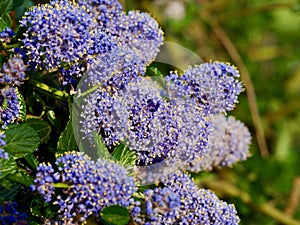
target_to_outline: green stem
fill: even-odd
[[[67,92],[58,90],[47,85],[43,83],[41,83],[35,80],[31,79],[28,82],[32,85],[46,92],[51,94],[52,95],[61,99],[65,99],[64,100],[68,99],[69,94]]]
[[[83,97],[93,92],[99,88],[99,86],[100,88],[102,84],[97,84],[99,85],[96,85],[84,92],[79,95],[81,97]]]
[[[69,188],[69,185],[65,183],[55,183],[51,185],[54,187],[57,188]]]
[[[21,45],[21,43],[11,44],[13,45],[8,45],[4,43],[3,46],[4,49],[6,50],[18,47],[22,46]]]

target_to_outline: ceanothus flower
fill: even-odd
[[[78,4],[85,7],[86,9],[91,15],[92,16],[97,19],[98,25],[100,29],[104,29],[121,14],[122,10],[122,5],[116,0],[78,0]]]
[[[93,86],[101,84],[101,86],[107,87],[112,90],[112,92],[118,91],[125,87],[129,82],[136,80],[139,75],[143,75],[147,69],[141,60],[141,56],[135,51],[125,46],[119,46],[113,48],[105,54],[99,55],[95,58],[91,64],[87,73],[87,77],[86,81],[89,85]]]
[[[136,82],[129,83],[124,90],[115,96],[114,102],[112,106],[112,125],[116,134],[122,142],[123,142],[138,154],[138,164],[147,165],[161,159],[166,158],[176,143],[177,135],[173,118],[168,107],[168,103],[163,99],[164,91],[158,84],[158,83],[148,78],[142,78]]]
[[[169,169],[161,167],[182,167],[188,162],[203,155],[205,151],[210,130],[210,122],[206,117],[188,102],[180,99],[174,100],[169,99],[165,90],[155,81],[148,78],[141,78],[136,81],[129,83],[121,90],[112,94],[104,88],[99,88],[83,100],[85,101],[80,116],[80,125],[83,138],[92,140],[93,132],[101,134],[106,145],[114,147],[121,142],[136,152],[138,158],[135,165],[142,166],[160,164],[150,169],[140,169],[139,177],[143,180],[149,182],[157,181],[160,177],[158,173],[163,174],[162,169]]]
[[[29,63],[33,69],[62,70],[61,76],[66,76],[64,85],[71,80],[70,77],[78,77],[82,75],[77,69],[72,70],[72,67],[80,67],[90,59],[92,59],[92,55],[102,53],[110,49],[107,45],[113,45],[112,39],[105,37],[109,34],[99,32],[96,27],[96,23],[89,13],[85,11],[85,7],[79,5],[71,1],[65,0],[52,0],[50,3],[32,7],[29,11],[26,12],[20,23],[22,27],[27,29],[22,39]]]
[[[19,115],[20,106],[19,103],[17,95],[17,91],[16,88],[8,86],[6,86],[1,89],[0,90],[0,122],[3,128],[5,127],[16,119]]]
[[[59,176],[54,170],[51,164],[43,162],[38,165],[37,170],[36,176],[34,180],[34,185],[31,185],[32,192],[36,190],[39,194],[43,196],[44,200],[47,202],[51,202],[52,198],[52,197],[55,193],[54,192],[55,189],[53,185],[59,178]]]
[[[0,159],[3,158],[3,159],[7,159],[9,158],[9,154],[6,152],[5,151],[2,147],[6,145],[6,141],[5,140],[6,136],[1,130],[0,133]]]
[[[174,193],[170,188],[165,187],[163,188],[156,188],[153,190],[147,190],[144,192],[145,202],[145,210],[146,214],[144,219],[143,217],[143,224],[148,225],[160,224],[171,225],[176,221],[179,214],[180,206],[181,202],[180,195]]]
[[[186,174],[178,170],[177,172],[170,174],[168,178],[164,182],[167,187],[180,196],[181,200],[180,209],[178,213],[177,218],[178,218],[174,224],[179,224],[183,225],[194,224],[208,225],[213,224],[224,224],[237,225],[240,221],[235,208],[233,204],[228,204],[217,197],[212,191],[205,189],[198,189],[196,185],[190,177]]]
[[[232,110],[238,101],[237,98],[243,88],[242,84],[236,79],[240,76],[238,70],[234,67],[228,64],[221,62],[210,62],[191,67],[184,71],[183,75],[179,75],[175,72],[166,77],[166,79],[170,93],[176,97],[190,97],[201,112],[202,110],[206,115],[213,114],[213,115],[223,113]]]
[[[59,206],[59,212],[58,210],[60,220],[65,222],[70,221],[75,222],[76,216],[80,217],[81,222],[85,221],[89,216],[93,215],[96,217],[100,217],[100,211],[105,207],[111,205],[120,205],[128,208],[134,201],[131,196],[136,190],[134,179],[132,177],[128,177],[126,169],[117,164],[101,159],[95,162],[82,153],[76,152],[70,152],[61,156],[55,161],[59,171],[54,174],[51,168],[48,168],[48,165],[43,164],[38,168],[38,172],[35,181],[35,188],[46,200],[55,191],[56,183],[60,183],[61,186],[65,186],[61,194],[58,195],[54,203]]]
[[[9,59],[7,63],[4,63],[2,67],[2,71],[0,73],[0,83],[5,84],[15,85],[18,86],[23,83],[23,82],[25,79],[25,72],[27,68],[22,59],[20,56],[16,56],[14,57]]]
[[[249,146],[251,142],[251,135],[249,131],[245,125],[241,122],[237,120],[232,116],[226,117],[221,114],[213,117],[213,121],[212,132],[209,137],[209,141],[207,153],[203,155],[203,157],[190,162],[186,168],[191,171],[198,172],[204,170],[211,170],[214,168],[229,167],[238,162],[246,160],[250,155],[249,150]]]
[[[129,11],[128,14],[122,13],[116,20],[111,22],[108,32],[109,32],[114,36],[116,36],[118,41],[122,46],[125,45],[137,52],[140,57],[143,64],[146,65],[150,64],[155,58],[159,51],[160,46],[163,44],[163,32],[160,28],[156,20],[152,18],[150,14],[142,12],[136,11]]]
[[[28,216],[27,213],[18,211],[18,204],[15,202],[5,202],[0,205],[0,222],[5,225],[8,224],[29,224]]]
[[[10,42],[15,34],[13,30],[10,28],[4,28],[0,33],[0,41],[4,43],[10,43]]]

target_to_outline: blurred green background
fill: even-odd
[[[240,102],[235,110],[231,113],[246,124],[251,131],[253,138],[251,149],[252,157],[245,162],[239,163],[232,168],[215,171],[209,173],[204,172],[194,176],[200,186],[212,188],[222,199],[235,204],[241,218],[241,225],[261,224],[265,225],[286,224],[300,224],[300,110],[300,1],[236,0],[142,0],[121,1],[127,10],[137,9],[149,12],[157,19],[165,33],[166,41],[174,42],[192,50],[205,61],[213,60],[226,61],[237,66],[240,71],[246,90],[240,97]]]

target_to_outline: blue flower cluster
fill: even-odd
[[[10,28],[4,28],[0,33],[0,42],[5,43],[10,43],[15,34],[13,30]]]
[[[1,225],[24,224],[28,224],[28,219],[27,221],[28,216],[27,213],[23,212],[18,212],[17,208],[18,206],[19,205],[15,202],[4,202],[0,207],[0,223]]]
[[[15,57],[9,58],[7,63],[3,63],[2,68],[0,72],[0,89],[1,87],[0,94],[0,122],[3,128],[12,122],[19,116],[19,112],[20,108],[18,97],[18,91],[16,87],[21,85],[25,79],[25,72],[27,68],[20,56],[16,55]]]
[[[136,65],[143,65],[143,67],[150,63],[155,57],[163,40],[163,33],[156,22],[149,14],[131,11],[127,14],[123,12],[120,2],[111,0],[107,1],[100,1],[94,0],[74,2],[67,0],[51,0],[50,3],[32,7],[30,11],[26,12],[21,22],[21,26],[27,29],[22,40],[30,68],[51,71],[58,71],[63,84],[74,83],[74,78],[82,76],[87,67],[91,66],[96,57],[100,57],[95,64],[101,64],[103,54],[109,54],[106,58],[112,56],[116,52],[110,53],[114,48],[122,46],[123,53],[119,54],[126,55],[129,50],[136,60]],[[144,73],[140,69],[134,73]],[[143,53],[147,51],[147,55]],[[115,60],[123,60],[119,58]],[[98,82],[95,78],[94,82]]]
[[[95,23],[88,13],[81,7],[70,1],[65,1],[51,1],[50,3],[32,7],[30,11],[27,11],[20,22],[21,26],[26,28],[27,30],[21,40],[22,41],[30,64],[33,69],[41,69],[52,70],[75,66],[79,66],[87,58],[89,49],[93,44],[91,30],[95,28]]]
[[[9,124],[15,120],[19,115],[20,106],[19,103],[17,93],[17,89],[14,87],[8,86],[4,86],[6,87],[1,88],[0,93],[0,123],[4,129],[8,124]]]
[[[197,66],[191,67],[185,71],[182,76],[175,72],[166,77],[170,91],[176,97],[190,97],[192,100],[194,105],[206,115],[211,114],[215,115],[216,114],[225,113],[232,110],[237,102],[237,98],[243,89],[242,84],[238,81],[239,73],[236,68],[228,64],[220,62],[212,62],[208,63],[204,63]]]
[[[111,24],[115,19],[119,17],[122,11],[122,5],[116,0],[78,0],[78,5],[86,7],[87,11],[95,18],[96,18],[98,25],[103,30],[108,28],[109,24]]]
[[[201,224],[205,225],[214,224],[226,224],[235,225],[239,223],[239,217],[237,216],[237,212],[234,205],[221,201],[212,191],[204,189],[198,189],[196,185],[190,177],[186,174],[182,172],[178,171],[177,172],[170,174],[168,178],[165,181],[165,185],[170,189],[176,194],[179,195],[181,200],[180,209],[176,212],[177,214],[176,218],[169,224]]]
[[[212,191],[205,189],[199,189],[190,177],[189,175],[180,171],[175,171],[177,172],[170,173],[163,183],[164,187],[158,187],[153,190],[146,190],[144,193],[145,204],[137,207],[140,207],[139,212],[145,212],[137,214],[134,218],[135,223],[143,225],[168,225],[179,224],[183,225],[196,224],[206,225],[215,224],[224,224],[237,225],[239,222],[239,217],[237,216],[237,212],[234,206],[219,199],[217,197]]]
[[[33,190],[37,190],[45,199],[47,201],[51,201],[52,195],[59,186],[64,187],[63,194],[57,195],[57,199],[53,202],[59,206],[60,221],[73,221],[76,217],[80,217],[80,221],[85,221],[89,216],[93,215],[99,217],[100,212],[104,207],[117,204],[126,207],[128,207],[135,202],[132,198],[132,194],[137,191],[134,179],[127,176],[127,171],[123,168],[115,163],[103,160],[94,161],[82,153],[72,152],[59,157],[56,162],[59,171],[55,172],[51,165],[43,163],[37,168],[37,174],[33,188]]]
[[[237,120],[232,116],[226,117],[221,114],[213,117],[213,130],[211,134],[209,139],[208,150],[206,154],[201,158],[190,162],[185,168],[191,171],[197,172],[205,170],[211,170],[214,168],[225,167],[229,167],[238,162],[246,160],[250,155],[249,150],[249,146],[251,142],[251,135],[247,127],[241,122]]]
[[[210,122],[202,113],[186,101],[174,100],[166,101],[168,94],[157,82],[147,78],[141,78],[128,84],[120,91],[112,94],[104,88],[99,89],[86,98],[81,115],[81,130],[84,134],[85,138],[92,138],[92,133],[102,131],[105,143],[110,146],[115,145],[122,142],[136,152],[138,157],[137,165],[150,165],[164,160],[169,166],[182,166],[193,159],[201,157],[206,150],[210,128]]]
[[[6,141],[5,140],[6,136],[1,130],[0,133],[0,159],[3,158],[3,159],[7,159],[9,158],[9,154],[6,152],[5,151],[2,147],[6,145]]]
[[[181,201],[180,195],[177,194],[170,189],[166,187],[162,188],[156,188],[153,190],[147,190],[144,192],[145,200],[145,208],[146,214],[144,219],[143,224],[147,225],[156,224],[173,224],[177,219],[179,215],[178,211],[179,212]],[[141,223],[138,218],[134,218],[137,223]]]
[[[123,89],[129,82],[136,80],[139,75],[144,75],[146,68],[142,62],[137,52],[125,46],[119,46],[121,47],[116,47],[106,54],[97,57],[92,64],[87,72],[87,78],[86,82],[91,86],[100,85],[104,87],[110,92],[113,93]]]
[[[25,78],[25,72],[27,68],[23,61],[21,57],[17,55],[17,56],[14,57],[9,59],[7,63],[4,63],[2,67],[2,71],[0,71],[0,84],[7,84],[17,86],[19,86],[24,82]]]

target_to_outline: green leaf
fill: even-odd
[[[130,150],[128,147],[121,143],[114,149],[112,155],[119,163],[128,169],[129,169],[135,166],[135,161],[136,163],[137,157],[135,151]]]
[[[46,113],[46,115],[49,120],[53,126],[57,127],[57,124],[55,112],[52,110],[48,110]]]
[[[20,184],[13,183],[10,181],[5,179],[4,181],[3,179],[0,185],[0,205],[2,205],[2,202],[6,200],[13,200],[13,199],[19,191],[20,185]]]
[[[106,146],[103,142],[102,138],[101,137],[97,132],[93,131],[93,136],[95,145],[97,150],[98,156],[99,158],[110,159],[112,158]]]
[[[14,8],[16,12],[16,18],[19,19],[21,18],[25,11],[27,9],[32,6],[33,6],[33,2],[30,0],[14,0],[13,10]]]
[[[28,174],[23,171],[17,171],[16,173],[10,174],[7,176],[7,180],[8,179],[15,182],[22,184],[27,187],[29,187],[32,183],[33,185],[33,178]]]
[[[33,154],[26,154],[28,155],[24,156],[25,159],[28,163],[33,169],[37,169],[35,168],[37,167],[39,163],[37,159],[35,158]]]
[[[33,216],[40,218],[52,218],[56,216],[58,209],[58,207],[53,205],[54,204],[45,202],[43,198],[39,195],[34,195],[30,205],[30,211]],[[32,224],[32,223],[33,222],[29,223]],[[39,224],[41,224],[40,222]]]
[[[6,23],[7,27],[11,27],[12,25],[12,20],[9,14],[10,13],[5,13],[1,15],[1,17],[5,23]]]
[[[14,159],[12,158],[14,157],[10,157],[9,159],[0,158],[0,180],[10,174],[15,173],[17,165]]]
[[[26,119],[26,105],[24,97],[20,93],[18,90],[17,93],[18,100],[20,107],[18,120],[19,119],[23,121]]]
[[[30,118],[26,120],[25,123],[26,124],[33,128],[37,133],[40,139],[40,143],[47,143],[50,137],[51,130],[51,126],[45,121],[40,119],[34,118]]]
[[[8,27],[5,21],[1,16],[0,18],[0,32],[7,27]]]
[[[101,216],[105,224],[114,225],[124,225],[128,224],[130,220],[130,216],[128,211],[125,207],[117,205],[113,205],[106,207],[100,212],[100,216]]]
[[[146,74],[148,75],[155,81],[164,89],[166,89],[166,84],[164,76],[157,67],[151,66],[150,65],[147,69]]]
[[[61,153],[78,149],[76,140],[73,131],[72,120],[71,116],[66,126],[64,131],[61,134],[58,141],[57,145],[57,149],[59,153]]]
[[[11,9],[12,11],[13,4],[13,0],[1,0],[0,5],[0,15],[2,15],[6,13],[10,13]]]
[[[37,133],[33,128],[26,124],[13,124],[15,125],[11,125],[4,131],[6,136],[6,145],[3,147],[5,150],[7,152],[15,158],[19,158],[23,157],[29,153],[31,153],[35,151],[40,143],[38,134]]]
[[[13,9],[15,9],[19,7],[23,4],[25,0],[13,0]]]

